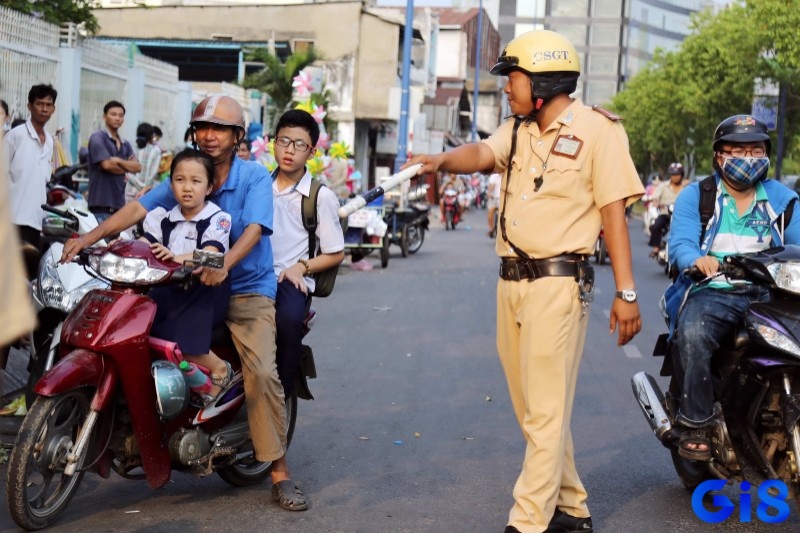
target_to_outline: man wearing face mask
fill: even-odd
[[[707,428],[719,413],[714,405],[710,366],[711,355],[723,337],[740,323],[751,302],[767,300],[769,294],[764,287],[716,278],[702,287],[694,287],[690,279],[681,272],[694,265],[707,276],[715,274],[725,256],[759,251],[775,246],[800,243],[800,213],[791,216],[799,196],[778,181],[767,179],[771,144],[766,125],[750,115],[736,115],[723,120],[716,129],[713,140],[713,179],[716,185],[714,211],[703,229],[700,212],[703,183],[697,182],[685,188],[675,202],[669,240],[670,253],[681,275],[667,290],[664,297],[671,324],[671,340],[679,358],[684,375],[678,419],[685,428],[680,440],[679,452],[682,457],[697,461],[711,460]]]

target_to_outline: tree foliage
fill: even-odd
[[[297,52],[290,55],[283,64],[277,56],[271,54],[267,48],[257,48],[245,53],[245,61],[262,62],[265,68],[257,72],[246,76],[243,83],[243,87],[256,89],[268,95],[270,99],[269,104],[272,108],[271,116],[277,117],[290,108],[292,101],[293,88],[292,83],[294,78],[301,70],[315,61],[318,57],[313,48],[306,52]],[[271,131],[273,124],[265,124],[266,131]]]
[[[798,146],[800,104],[798,75],[800,71],[800,45],[795,37],[796,29],[800,24],[800,0],[754,0],[746,4],[734,4],[716,13],[704,11],[694,15],[691,33],[677,50],[666,53],[659,51],[646,69],[638,73],[613,100],[612,107],[624,117],[634,160],[642,173],[662,172],[671,161],[682,161],[700,174],[710,172],[712,135],[717,124],[730,115],[750,112],[754,94],[754,83],[757,78],[781,81],[788,95],[788,107],[786,119],[786,138],[790,140],[784,150],[785,155]],[[790,171],[796,163],[789,160],[783,170]]]
[[[91,11],[98,6],[93,0],[0,0],[0,6],[12,9],[41,18],[47,22],[59,25],[70,22],[80,25],[89,33],[94,34],[99,28],[97,20]]]

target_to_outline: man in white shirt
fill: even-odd
[[[52,160],[54,142],[51,134],[43,128],[54,112],[57,92],[51,85],[35,85],[29,90],[27,106],[31,116],[25,124],[8,132],[4,139],[4,148],[8,163],[10,204],[12,221],[17,227],[22,241],[29,243],[39,249],[40,245],[40,235],[43,213],[40,206],[46,202],[47,192],[47,184],[53,171]]]

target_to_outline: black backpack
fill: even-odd
[[[301,213],[303,225],[309,236],[309,260],[315,256],[316,252],[316,229],[318,224],[317,209],[317,200],[320,190],[323,186],[318,180],[312,180],[308,197],[303,196],[301,202]],[[332,293],[338,272],[339,264],[326,270],[311,275],[315,281],[315,288],[311,296],[322,297],[327,297]],[[346,226],[346,219],[341,221],[344,230]]]

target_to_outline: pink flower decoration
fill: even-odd
[[[321,123],[327,114],[328,113],[324,110],[324,106],[318,105],[314,105],[312,115],[317,123]]]
[[[256,159],[258,159],[262,153],[266,152],[269,142],[269,138],[259,137],[251,143],[251,148],[252,152]]]
[[[330,145],[330,135],[325,132],[321,132],[317,143],[316,148],[322,150],[327,150]]]
[[[302,69],[297,76],[293,77],[292,87],[296,89],[297,94],[300,98],[304,98],[310,95],[311,91],[311,80],[309,75]]]

